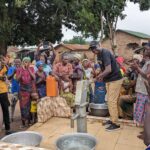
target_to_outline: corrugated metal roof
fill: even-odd
[[[130,35],[135,36],[139,38],[146,39],[150,39],[150,35],[143,33],[134,31],[126,30],[119,29],[116,31],[119,31],[130,34]]]
[[[69,49],[73,51],[84,50],[88,50],[89,49],[89,45],[85,45],[75,44],[60,44],[56,46],[55,47],[56,51],[58,47],[59,48],[61,46],[62,46]]]

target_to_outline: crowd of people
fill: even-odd
[[[149,106],[150,102],[149,97],[150,99],[150,92],[149,94],[150,88],[150,48],[149,43],[144,46],[144,51],[139,54],[135,54],[134,53],[133,58],[130,62],[125,63],[129,66],[125,68],[123,58],[119,57],[115,58],[111,52],[105,49],[101,48],[101,45],[97,42],[93,41],[90,45],[90,49],[97,55],[98,62],[99,60],[101,64],[102,73],[99,74],[98,78],[99,80],[103,80],[106,84],[107,98],[108,107],[110,115],[110,120],[104,123],[105,126],[106,124],[106,130],[108,131],[112,131],[116,130],[120,128],[120,125],[117,124],[118,120],[119,117],[123,117],[134,120],[134,122],[137,126],[144,127],[144,132],[140,132],[142,134],[137,137],[144,139],[144,143],[148,146],[147,150],[150,149],[150,128],[149,123],[150,119],[150,108]]]
[[[6,59],[8,57],[0,56],[0,105],[2,109],[3,117],[3,121],[5,126],[6,134],[11,134],[10,125],[10,120],[13,121],[15,108],[18,100],[19,100],[21,115],[22,124],[21,128],[29,126],[37,121],[37,108],[36,106],[40,99],[47,96],[47,77],[51,76],[57,81],[57,94],[66,99],[68,104],[72,109],[74,106],[74,99],[76,91],[76,85],[79,80],[89,80],[88,102],[98,104],[107,103],[110,116],[110,120],[105,123],[107,131],[113,131],[121,128],[118,124],[118,118],[120,117],[128,119],[133,119],[136,125],[147,128],[148,121],[145,119],[149,113],[146,113],[149,107],[150,85],[150,49],[149,45],[145,45],[143,54],[134,54],[131,61],[127,62],[121,57],[115,57],[113,53],[106,49],[102,48],[98,41],[91,41],[89,48],[97,57],[97,61],[91,61],[86,58],[82,58],[81,54],[75,54],[71,60],[67,54],[62,54],[59,62],[55,63],[55,51],[52,46],[46,51],[41,51],[40,49],[41,43],[38,47],[35,53],[34,59],[31,63],[31,58],[27,56],[22,59],[15,57],[11,62]],[[11,92],[12,96],[9,102],[8,96],[8,92]],[[11,109],[10,116],[9,117],[9,105]]]

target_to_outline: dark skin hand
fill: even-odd
[[[6,79],[6,77],[4,76],[0,76],[0,80],[5,81]]]
[[[35,74],[33,73],[32,72],[28,66],[28,70],[33,80],[35,80]]]
[[[16,69],[9,77],[8,75],[8,80],[11,80],[14,76],[16,72]]]
[[[16,79],[19,81],[21,79],[22,73],[20,71],[20,73],[17,77]]]
[[[39,72],[37,72],[38,76],[42,78],[38,78],[40,79],[35,83],[38,84],[42,82],[46,82],[46,79],[44,75],[43,77],[43,73]]]
[[[132,68],[136,70],[139,74],[141,74],[142,77],[146,79],[147,79],[147,74],[149,74],[150,72],[150,65],[147,66],[147,70],[146,73],[144,73],[137,63],[133,63],[131,66]]]
[[[102,81],[104,77],[105,77],[110,73],[111,73],[112,70],[111,65],[107,65],[109,66],[106,66],[104,71],[98,75],[96,79],[101,81],[101,79]]]

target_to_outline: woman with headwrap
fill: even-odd
[[[60,62],[55,65],[54,64],[53,71],[56,76],[58,80],[59,88],[59,93],[61,89],[62,80],[64,80],[64,78],[68,80],[68,83],[69,81],[71,85],[72,83],[70,78],[73,72],[72,64],[70,64],[68,59],[69,59],[67,55],[62,55],[62,62]]]
[[[43,69],[44,63],[42,61],[38,61],[36,64],[36,66],[38,69],[38,71],[36,73],[36,85],[39,96],[41,98],[46,96],[46,74]]]
[[[47,77],[52,71],[52,69],[50,65],[47,65],[47,58],[45,54],[41,54],[39,58],[41,59],[39,61],[43,63],[43,70],[46,74]],[[37,66],[35,66],[35,72],[39,71],[38,70]]]
[[[22,63],[23,61],[23,66],[18,69],[17,68],[16,75],[16,79],[19,81],[20,85],[20,90],[19,95],[20,105],[21,115],[22,123],[22,127],[26,127],[25,126],[30,124],[30,107],[31,101],[30,96],[31,98],[31,94],[35,89],[35,79],[34,68],[30,67],[30,63],[31,59],[28,57],[24,57]]]
[[[79,54],[75,54],[74,57],[73,70],[73,74],[71,78],[72,78],[73,86],[73,93],[77,92],[76,91],[76,87],[77,81],[79,81],[83,79],[84,75],[83,66],[82,68],[81,59],[81,55]]]

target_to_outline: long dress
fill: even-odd
[[[20,85],[19,100],[20,104],[21,116],[22,121],[29,121],[30,119],[30,113],[31,99],[30,99],[32,91],[35,89],[34,82],[32,79],[32,78],[28,70],[23,68],[19,68],[18,70],[17,68],[16,76],[19,76],[20,72],[21,72],[22,75],[20,81]],[[34,69],[30,67],[30,69],[32,72],[33,73],[34,73]]]
[[[149,99],[146,87],[144,82],[145,80],[139,73],[136,84],[136,90],[135,88],[137,98],[136,99],[134,114],[134,122],[140,125],[143,125],[145,114],[146,113],[145,108],[146,105],[149,100]],[[143,67],[142,70],[145,74],[146,73],[148,65],[150,65],[150,61],[147,61]]]
[[[36,74],[36,81],[38,81],[41,77],[43,81],[38,84],[36,84],[38,93],[40,98],[47,96],[46,95],[46,74],[44,71],[42,76],[44,77],[39,76],[38,71]],[[44,82],[44,80],[45,80],[45,81]]]

